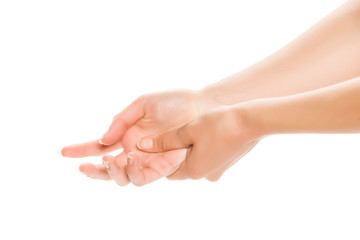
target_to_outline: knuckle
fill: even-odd
[[[215,178],[213,179],[208,179],[208,181],[212,182],[216,182],[220,179],[219,178]]]
[[[134,185],[137,187],[141,187],[145,185],[145,183],[143,182],[133,182],[133,186]]]
[[[116,184],[120,186],[124,186],[128,185],[128,182],[116,181]]]
[[[166,141],[162,138],[160,138],[160,140],[159,144],[160,142],[159,147],[162,151],[163,150],[167,149],[167,145]]]
[[[166,142],[164,137],[162,136],[160,136],[156,139],[154,139],[154,143],[156,146],[154,147],[158,150],[162,151],[167,150],[168,146],[167,142]]]
[[[176,135],[182,145],[191,145],[198,135],[196,130],[197,130],[196,124],[198,123],[196,122],[190,122],[177,130]]]
[[[115,157],[113,163],[114,161],[114,165],[117,165],[115,166],[120,168],[122,164],[119,157]]]
[[[218,176],[210,176],[206,177],[207,180],[211,182],[217,182],[221,177],[221,175],[216,175]]]
[[[120,115],[120,113],[117,114],[113,117],[112,122],[116,121]]]
[[[142,104],[146,104],[145,103],[149,97],[149,94],[142,94],[144,95],[140,95],[134,102],[135,103],[144,105]]]
[[[166,176],[167,179],[171,181],[180,180],[184,180],[188,178],[187,176],[181,175],[171,174],[173,175]]]
[[[116,156],[114,159],[114,165],[115,163],[117,167],[121,169],[125,169],[124,168],[127,164],[127,158],[122,157],[120,156]]]
[[[132,104],[143,101],[146,99],[146,94],[141,94],[143,95],[140,95],[133,99],[134,100],[130,103]]]
[[[183,128],[179,128],[176,132],[176,136],[179,140],[181,144],[186,145],[188,144],[188,141],[185,139],[189,138],[189,136],[191,132],[188,131],[187,125],[186,124]]]
[[[190,179],[197,180],[203,178],[205,175],[204,171],[199,168],[193,167],[189,167],[187,170],[187,174]]]
[[[142,101],[146,99],[149,95],[150,94],[143,94],[139,96],[136,100],[137,101]]]
[[[169,175],[170,176],[166,176],[167,179],[171,181],[175,180],[177,179],[173,176]]]

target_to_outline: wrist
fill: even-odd
[[[218,99],[216,89],[217,88],[205,87],[197,91],[199,98],[201,98],[202,102],[202,106],[204,110],[204,111],[208,111],[212,109],[214,109],[218,107],[225,106],[225,104],[221,103]]]
[[[205,88],[198,90],[194,90],[194,96],[197,106],[198,104],[199,113],[201,113],[202,114],[207,112],[218,107],[224,106],[224,105],[216,101],[216,99],[213,94],[214,93],[208,90],[210,89]]]
[[[231,141],[239,142],[243,142],[245,140],[248,142],[258,141],[265,136],[261,126],[262,122],[258,120],[255,116],[253,111],[250,106],[246,103],[235,104],[237,105],[227,106],[222,106],[210,111],[214,113],[221,113],[217,116],[221,116],[218,118],[216,118],[216,122],[221,123],[222,129],[221,131],[226,135],[230,137]]]
[[[249,133],[250,137],[258,140],[265,137],[269,135],[275,134],[271,125],[271,121],[273,121],[276,116],[269,116],[271,113],[270,108],[270,104],[268,104],[266,99],[259,99],[246,102],[235,105],[237,110],[242,116],[242,118],[245,123],[245,127]]]

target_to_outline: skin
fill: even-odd
[[[89,142],[65,147],[62,151],[62,156],[73,157],[100,156],[123,147],[124,152],[114,157],[109,155],[103,156],[104,165],[83,164],[79,167],[80,171],[94,179],[114,180],[120,185],[127,185],[130,180],[136,185],[140,186],[165,176],[169,176],[179,168],[187,153],[185,149],[159,154],[142,153],[136,146],[137,140],[147,135],[162,132],[176,127],[180,127],[203,114],[213,114],[212,111],[219,111],[218,107],[229,106],[255,99],[280,97],[297,94],[332,85],[360,76],[360,21],[360,1],[354,0],[345,3],[286,46],[263,60],[238,73],[205,87],[198,91],[178,90],[180,91],[158,93],[141,96],[115,117],[113,122],[108,131],[100,141],[96,140]],[[205,175],[208,180],[217,180],[230,165],[225,164],[223,168]],[[146,171],[138,172],[136,167],[130,167],[129,162],[133,163]],[[256,145],[257,141],[253,141],[251,146],[244,153]]]
[[[210,176],[213,172],[224,171],[249,151],[263,137],[275,134],[294,133],[360,133],[360,77],[324,88],[292,96],[256,100],[209,112],[182,127],[155,136],[151,136],[141,139],[138,145],[143,151],[154,152],[163,152],[186,147],[190,149],[186,158],[176,172],[168,177],[172,179],[197,179]],[[138,173],[142,172],[138,169]]]
[[[242,71],[211,85],[204,88],[205,93],[214,105],[230,105],[259,98],[264,98],[286,96],[308,91],[331,85],[360,76],[360,0],[348,1],[313,26],[294,40],[284,47],[270,56]]]
[[[254,147],[259,140],[255,138],[251,128],[244,115],[235,111],[233,107],[220,107],[206,113],[200,117],[181,127],[156,136],[149,136],[139,141],[138,146],[142,151],[153,152],[165,152],[172,149],[189,148],[188,153],[185,161],[183,161],[179,169],[173,174],[167,177],[171,180],[208,178],[208,180],[215,181],[219,179],[225,170],[231,166]],[[132,166],[132,171],[140,174],[142,170],[134,168],[137,166]]]
[[[114,157],[110,155],[103,156],[104,165],[96,165],[89,163],[80,165],[79,170],[90,177],[97,179],[109,180],[112,179],[122,187],[130,182],[130,178],[135,185],[142,185],[168,175],[175,171],[179,166],[181,162],[185,159],[186,149],[179,150],[158,154],[151,154],[142,152],[137,149],[136,144],[137,140],[142,137],[154,132],[159,132],[179,126],[184,125],[206,110],[203,98],[200,92],[184,90],[178,90],[145,95],[139,97],[123,111],[115,116],[112,124],[102,138],[101,143],[97,140],[85,143],[68,146],[62,149],[62,155],[70,157],[79,157],[103,155],[120,148],[125,149],[122,153]],[[132,179],[130,174],[126,173],[127,158],[128,153],[135,153],[137,157],[143,159],[139,165],[143,170],[143,174],[141,178],[137,175]]]

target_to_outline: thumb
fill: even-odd
[[[148,136],[141,139],[137,142],[137,147],[141,150],[147,152],[152,152],[154,153],[159,152],[163,152],[177,149],[186,148],[192,145],[193,141],[188,128],[187,125],[183,126],[183,127],[176,129],[154,136]]]
[[[119,141],[123,136],[128,129],[144,116],[144,98],[139,98],[137,99],[121,112],[119,114],[115,116],[113,121],[108,130],[99,141],[100,144],[105,145],[111,145]]]

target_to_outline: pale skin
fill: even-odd
[[[292,42],[267,58],[240,72],[223,80],[197,91],[179,90],[145,95],[140,97],[115,117],[109,129],[101,139],[81,144],[74,145],[63,148],[62,155],[70,157],[101,156],[121,147],[125,150],[117,156],[104,155],[102,165],[84,164],[79,167],[80,171],[94,179],[113,180],[123,187],[130,182],[140,186],[166,176],[170,179],[200,178],[204,177],[213,181],[219,179],[224,172],[228,168],[255,146],[262,137],[278,133],[317,132],[357,132],[359,128],[359,106],[355,104],[360,102],[355,89],[360,97],[359,80],[355,78],[360,75],[360,1],[354,0],[345,3]],[[148,135],[155,136],[161,132],[169,132],[164,136],[151,138],[154,148],[142,151],[137,146],[138,140]],[[265,113],[274,117],[282,116],[282,118],[264,120]],[[176,136],[170,135],[177,132],[182,132]],[[177,141],[177,145],[170,144]]]
[[[138,145],[143,151],[154,152],[164,152],[175,149],[190,148],[186,158],[176,172],[171,175],[170,179],[197,179],[211,176],[215,171],[219,178],[224,171],[238,160],[245,154],[263,137],[275,134],[298,133],[360,133],[360,77],[355,79],[336,84],[328,87],[296,95],[274,98],[260,99],[234,105],[230,107],[219,108],[209,112],[181,127],[158,135],[146,137],[140,140]]]

